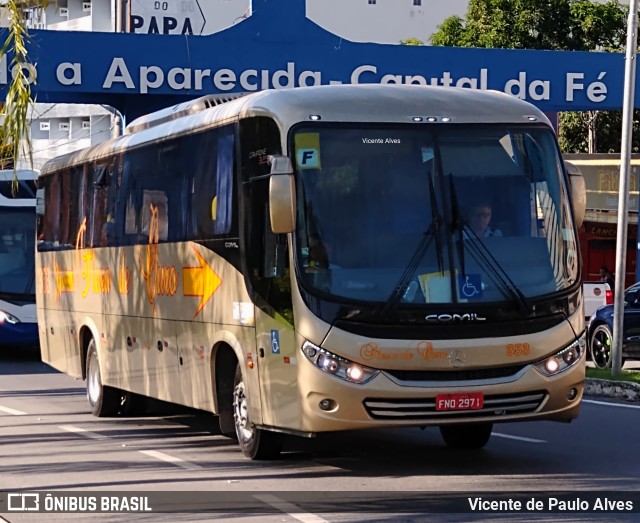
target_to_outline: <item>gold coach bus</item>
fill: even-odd
[[[572,215],[571,186],[549,121],[536,107],[503,93],[423,86],[346,85],[263,91],[246,95],[208,96],[142,117],[130,123],[122,137],[51,160],[42,169],[38,184],[45,200],[37,231],[37,306],[43,360],[61,371],[86,380],[88,399],[94,416],[122,415],[139,398],[151,397],[217,414],[222,433],[236,438],[244,454],[255,460],[279,455],[283,433],[308,437],[320,432],[383,427],[438,426],[447,446],[478,449],[488,443],[494,423],[533,420],[569,421],[578,415],[584,380],[584,320],[576,223]]]

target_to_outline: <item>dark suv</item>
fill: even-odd
[[[588,355],[597,367],[602,368],[611,366],[611,352],[613,340],[614,305],[606,305],[598,308],[591,317],[587,327]],[[626,359],[640,359],[640,281],[625,289],[624,298],[623,335],[622,362]]]

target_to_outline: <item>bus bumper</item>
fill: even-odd
[[[545,377],[529,364],[514,380],[491,383],[486,380],[469,385],[438,383],[419,384],[411,383],[401,384],[383,371],[372,380],[364,385],[358,385],[345,381],[321,371],[305,358],[300,358],[299,379],[301,398],[302,423],[299,429],[308,432],[316,432],[399,426],[422,426],[478,422],[506,422],[532,420],[570,421],[578,416],[582,397],[585,377],[585,362],[583,356],[581,361],[563,372],[552,377]],[[481,408],[453,410],[439,410],[436,406],[436,396],[445,394],[469,394],[483,399]]]

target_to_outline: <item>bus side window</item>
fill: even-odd
[[[235,135],[232,127],[227,127],[220,130],[217,142],[216,187],[216,193],[217,197],[214,224],[214,233],[218,235],[222,234],[226,234],[231,230],[232,210],[232,203],[234,168],[234,141]]]
[[[142,219],[142,226],[141,233],[148,238],[149,243],[156,243],[168,240],[169,234],[169,218],[168,213],[169,197],[163,190],[150,190],[144,189],[143,194]]]
[[[42,229],[42,243],[38,247],[39,250],[50,250],[55,249],[59,246],[60,236],[60,223],[61,215],[60,211],[61,201],[60,192],[61,194],[61,186],[58,182],[58,176],[48,176],[45,180],[45,204],[46,214]]]
[[[123,183],[121,193],[121,197],[123,201],[125,221],[124,226],[123,243],[129,245],[138,243],[139,237],[141,233],[142,209],[140,182],[140,169],[132,167],[135,162],[135,153],[132,153],[133,158],[125,156],[123,170]]]
[[[190,225],[191,237],[195,239],[209,239],[213,237],[213,223],[216,218],[217,204],[217,176],[215,159],[218,153],[215,137],[217,130],[213,130],[203,135],[193,146],[194,150],[192,167],[193,177],[191,184],[190,204],[191,208]]]
[[[92,170],[93,178],[92,182],[93,188],[92,202],[94,211],[92,212],[93,218],[91,225],[91,235],[90,244],[95,247],[107,245],[106,239],[105,222],[109,182],[105,164],[95,166]]]

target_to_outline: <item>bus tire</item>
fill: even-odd
[[[274,459],[279,456],[282,448],[282,439],[281,434],[258,428],[253,424],[249,418],[249,400],[240,365],[238,365],[235,372],[233,392],[233,399],[234,421],[237,440],[241,450],[245,456],[253,460]]]
[[[490,438],[493,426],[489,421],[485,423],[455,424],[451,425],[444,425],[440,426],[440,432],[447,446],[454,449],[479,449],[484,447],[488,442]]]
[[[98,354],[96,347],[95,340],[91,339],[87,348],[86,365],[86,382],[87,396],[91,409],[92,414],[97,417],[102,417],[113,416],[117,414],[120,408],[121,394],[119,390],[106,386],[102,385],[99,363]]]

